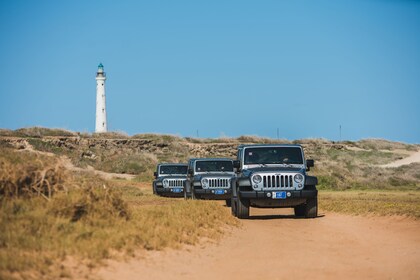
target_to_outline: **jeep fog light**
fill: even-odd
[[[262,177],[259,175],[255,175],[252,177],[252,181],[257,184],[258,184],[262,181]]]
[[[265,195],[267,195],[267,197],[271,197],[272,194],[269,192]]]
[[[291,192],[288,192],[286,193],[287,197],[291,197]]]
[[[296,174],[294,177],[294,181],[297,183],[302,183],[302,182],[304,178],[305,177],[301,174]]]

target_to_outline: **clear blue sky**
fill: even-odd
[[[294,139],[317,137],[338,140],[340,124],[343,139],[355,140],[372,137],[414,143],[420,143],[420,1],[243,1],[37,1],[1,0],[0,5],[0,128],[16,129],[21,127],[40,126],[93,133],[95,120],[96,71],[98,63],[103,62],[108,78],[106,84],[108,124],[110,130],[131,134],[151,132],[189,136],[211,137],[249,135],[256,135],[277,138],[277,127],[281,138]]]

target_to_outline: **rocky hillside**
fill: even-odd
[[[91,166],[96,169],[108,172],[137,174],[139,180],[151,180],[154,168],[158,162],[185,162],[192,157],[225,157],[234,158],[236,154],[236,148],[239,144],[250,143],[297,143],[303,146],[307,157],[315,160],[316,166],[311,173],[318,175],[321,188],[343,189],[354,188],[404,188],[415,189],[420,188],[420,164],[415,163],[397,168],[382,168],[378,166],[409,156],[420,149],[420,146],[374,139],[355,142],[346,141],[337,143],[321,139],[308,139],[292,141],[268,139],[250,136],[243,136],[238,138],[208,139],[183,138],[174,136],[146,134],[135,135],[130,137],[122,134],[112,133],[96,135],[83,134],[57,130],[51,130],[40,128],[14,130],[0,130],[0,147],[12,147],[16,149],[36,150],[69,157],[74,165],[81,167]]]

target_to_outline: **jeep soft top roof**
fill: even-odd
[[[247,148],[251,147],[255,148],[262,147],[292,147],[296,148],[297,147],[301,148],[302,146],[299,144],[242,144],[238,146],[239,150],[241,148]]]

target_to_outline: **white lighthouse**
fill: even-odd
[[[98,68],[96,76],[96,84],[97,82],[96,91],[96,120],[95,131],[96,133],[100,133],[107,132],[107,128],[106,107],[105,84],[106,76],[102,63],[98,64]]]

